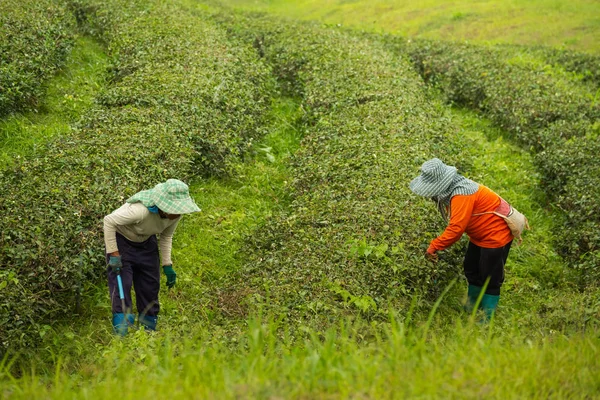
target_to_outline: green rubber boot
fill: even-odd
[[[128,327],[133,325],[135,318],[133,314],[115,313],[114,312],[112,321],[114,333],[120,336],[125,336],[128,332]]]
[[[144,327],[146,331],[154,331],[156,330],[157,320],[157,316],[149,316],[140,314],[138,318],[140,324]]]
[[[475,305],[480,294],[482,288],[478,286],[473,285],[469,285],[468,288],[467,298],[466,302],[463,307],[465,311],[465,312],[470,313],[472,312]]]
[[[486,321],[490,319],[495,312],[497,308],[499,300],[499,295],[494,295],[484,294],[481,303],[481,308],[485,314]]]

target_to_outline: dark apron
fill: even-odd
[[[122,310],[116,274],[112,270],[110,265],[107,269],[108,284],[113,313],[131,313],[132,307],[131,289],[133,284],[135,292],[137,313],[149,316],[157,316],[159,312],[158,294],[160,287],[160,266],[157,237],[153,235],[145,241],[140,243],[132,242],[117,232],[116,236],[118,249],[121,255],[123,267],[121,271],[121,276],[125,299],[126,310]],[[107,262],[109,255],[107,253]]]

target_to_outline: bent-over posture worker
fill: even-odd
[[[150,330],[155,330],[159,311],[158,295],[160,287],[160,264],[167,279],[167,287],[172,288],[176,282],[176,274],[173,268],[171,258],[172,240],[174,232],[182,214],[201,211],[190,196],[188,186],[180,180],[171,179],[157,185],[152,189],[139,192],[130,198],[119,208],[104,218],[104,237],[106,249],[108,284],[112,305],[114,333],[125,335],[129,325],[133,325],[135,317],[129,312],[132,308],[131,288],[133,284],[136,296],[136,306],[139,316],[139,324]],[[125,299],[125,311],[122,307],[117,281],[117,274],[121,275]]]
[[[434,262],[438,260],[436,252],[446,249],[460,239],[463,233],[467,234],[470,240],[463,264],[465,275],[469,284],[466,309],[471,311],[485,283],[489,280],[480,304],[488,319],[495,312],[499,299],[501,286],[504,280],[504,267],[513,239],[511,231],[503,218],[490,212],[495,211],[505,215],[510,207],[502,198],[488,188],[458,174],[456,168],[445,164],[436,157],[421,164],[421,174],[410,182],[409,187],[416,194],[432,199],[448,224],[443,233],[431,241],[425,257]]]

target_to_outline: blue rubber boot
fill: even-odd
[[[486,321],[490,319],[495,312],[497,308],[499,300],[499,295],[494,295],[484,294],[481,303],[481,308],[485,314]]]
[[[465,304],[463,308],[467,313],[471,313],[472,312],[475,305],[480,294],[482,288],[478,286],[473,285],[469,285],[468,288],[467,299]]]
[[[157,320],[157,316],[152,316],[144,315],[140,314],[138,320],[139,318],[139,323],[144,327],[146,331],[154,331],[156,330]]]
[[[134,323],[135,319],[134,315],[132,314],[117,313],[113,313],[113,317],[112,321],[114,333],[121,336],[125,336],[128,332],[128,327]]]

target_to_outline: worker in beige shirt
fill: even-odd
[[[135,290],[139,324],[150,330],[155,330],[159,311],[158,295],[160,287],[160,264],[167,279],[167,287],[172,288],[176,282],[176,274],[173,268],[171,258],[172,239],[181,215],[201,211],[189,195],[189,187],[184,183],[175,179],[171,179],[157,185],[152,189],[139,192],[130,198],[119,208],[104,218],[104,236],[108,266],[107,271],[109,291],[111,297],[113,317],[113,328],[116,334],[125,335],[129,326],[134,324],[135,317],[131,312],[132,308],[131,287]],[[121,277],[124,295],[124,305],[120,300],[117,275]]]

